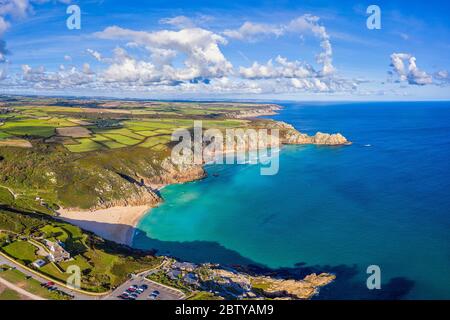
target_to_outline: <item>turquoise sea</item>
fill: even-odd
[[[337,281],[323,289],[317,299],[433,299],[450,299],[450,102],[375,102],[371,103],[280,103],[286,108],[272,119],[287,121],[303,132],[313,134],[317,131],[340,132],[355,143],[344,147],[284,146],[280,153],[280,170],[276,176],[261,176],[259,165],[207,165],[208,178],[187,184],[169,186],[160,191],[166,203],[154,209],[140,221],[134,241],[134,247],[149,249],[153,248],[162,254],[170,254],[189,261],[247,265],[257,272],[274,271],[294,277],[300,277],[311,271],[326,271],[336,273]],[[368,290],[366,286],[366,267],[377,264],[381,268],[382,290]]]

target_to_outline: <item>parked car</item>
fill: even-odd
[[[118,297],[122,299],[128,299],[129,297],[128,293],[124,293],[118,296]]]
[[[42,288],[43,287],[44,287],[48,288],[51,287],[55,285],[55,283],[50,281],[51,282],[41,283]]]

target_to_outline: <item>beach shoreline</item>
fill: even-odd
[[[131,247],[132,245],[134,234],[139,221],[147,214],[152,207],[147,205],[142,205],[140,206],[119,206],[92,211],[74,210],[62,209],[58,210],[59,217],[57,218],[75,225],[87,231],[90,231],[103,238],[117,243],[126,245]]]

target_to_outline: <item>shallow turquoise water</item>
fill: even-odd
[[[450,103],[427,103],[282,104],[287,108],[275,119],[287,121],[306,133],[339,131],[355,143],[350,147],[285,146],[280,153],[280,172],[274,176],[261,176],[259,165],[213,165],[206,167],[210,177],[203,180],[182,185],[173,185],[161,190],[165,203],[143,218],[134,241],[134,247],[158,250],[191,261],[209,261],[232,264],[256,264],[273,268],[289,268],[303,273],[313,270],[334,272],[339,280],[323,290],[318,298],[450,298],[450,122]],[[382,291],[368,291],[365,285],[367,265],[380,265],[382,274]]]

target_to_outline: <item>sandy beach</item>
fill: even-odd
[[[64,209],[58,211],[60,215],[59,218],[63,220],[78,226],[84,229],[92,232],[106,239],[122,244],[131,245],[135,228],[141,217],[145,215],[150,208],[149,206],[130,206],[126,207],[115,207],[93,211],[71,211]]]

